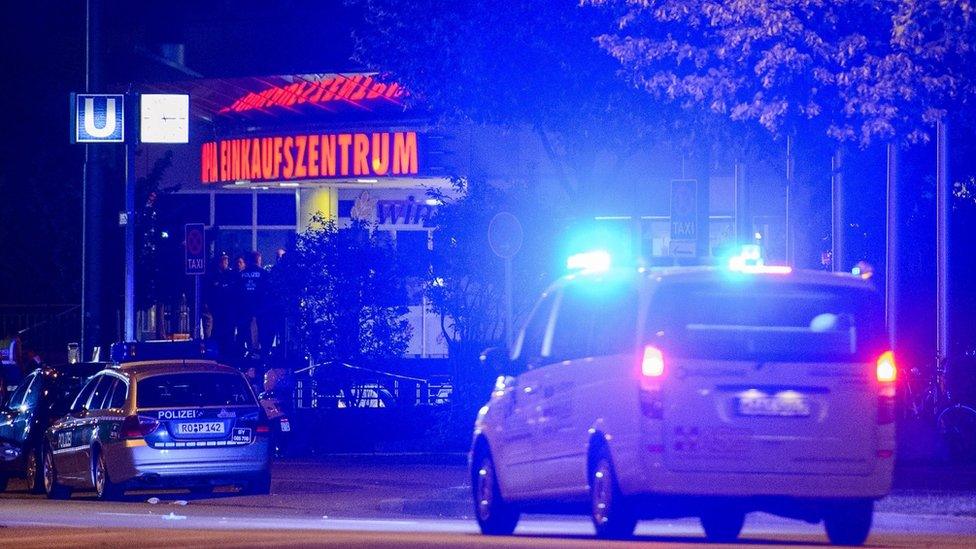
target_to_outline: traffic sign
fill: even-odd
[[[488,234],[489,244],[493,252],[498,256],[504,259],[510,259],[517,254],[521,246],[523,239],[523,232],[521,224],[515,216],[508,212],[500,212],[494,216],[490,222]]]
[[[678,257],[691,257],[696,255],[698,231],[697,214],[697,180],[672,180],[671,185],[670,222],[670,255]]]
[[[124,94],[72,94],[71,106],[72,110],[72,142],[86,143],[124,142]]]
[[[185,224],[185,269],[187,275],[201,275],[205,274],[206,257],[205,232],[205,226],[201,223]]]

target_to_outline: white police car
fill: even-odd
[[[553,504],[580,503],[588,508],[599,537],[630,537],[639,519],[698,516],[708,539],[729,542],[738,538],[747,512],[762,511],[824,524],[830,541],[843,544],[863,544],[871,527],[874,502],[890,491],[895,446],[894,415],[895,366],[878,293],[859,277],[739,263],[735,269],[703,268],[589,272],[564,277],[542,295],[509,354],[489,351],[482,357],[503,372],[476,421],[471,457],[473,497],[478,523],[485,534],[510,534],[525,509],[557,509]]]

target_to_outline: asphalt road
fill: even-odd
[[[106,546],[171,547],[323,546],[366,547],[558,546],[562,547],[618,545],[593,541],[591,525],[584,517],[526,516],[513,537],[487,538],[479,535],[470,514],[465,467],[456,463],[424,464],[401,458],[348,458],[323,461],[286,461],[276,465],[271,496],[242,496],[228,489],[203,497],[178,491],[129,493],[123,502],[100,503],[84,492],[63,503],[24,493],[22,483],[13,480],[7,493],[0,495],[0,547]],[[976,547],[976,499],[969,489],[901,489],[880,504],[869,545],[892,547]],[[771,546],[817,546],[827,543],[821,526],[754,513],[748,518],[740,545]],[[704,541],[696,519],[642,521],[635,542],[648,546],[700,546]],[[150,498],[159,498],[159,503],[149,503]]]

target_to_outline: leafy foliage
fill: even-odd
[[[863,145],[901,135],[912,141],[927,140],[934,122],[972,99],[974,80],[966,68],[972,64],[976,45],[976,17],[971,0],[719,0],[586,0],[590,4],[606,7],[616,13],[616,29],[601,34],[599,44],[620,62],[629,79],[655,96],[687,106],[702,107],[735,120],[756,121],[771,132],[796,131],[811,127],[841,141],[856,141]]]
[[[407,312],[401,274],[392,248],[377,238],[377,233],[366,223],[359,222],[347,229],[339,229],[335,222],[317,214],[308,229],[298,237],[295,248],[275,270],[282,269],[275,277],[276,283],[283,286],[285,295],[290,295],[296,300],[299,344],[316,362],[335,361],[355,363],[359,361],[398,357],[406,350],[411,334],[411,327],[403,315]],[[282,291],[279,287],[271,291]]]

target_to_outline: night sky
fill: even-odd
[[[85,90],[85,1],[43,0],[9,5],[0,21],[0,48],[6,80],[2,88],[6,132],[0,174],[0,240],[3,244],[3,259],[0,263],[0,304],[47,303],[78,303],[80,299],[81,233],[81,189],[83,146],[69,144],[68,94]],[[105,15],[102,21],[104,89],[90,91],[122,91],[128,82],[190,78],[156,61],[160,44],[185,43],[185,63],[188,68],[206,77],[222,77],[352,70],[350,30],[355,15],[338,0],[311,2],[221,1],[217,2],[177,1],[128,2],[112,0],[101,2]]]

